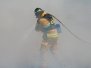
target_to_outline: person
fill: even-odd
[[[59,24],[56,24],[53,20],[53,19],[52,15],[47,13],[43,10],[40,8],[36,8],[34,12],[35,12],[35,15],[38,20],[37,21],[35,28],[36,31],[41,31],[43,34],[43,39],[41,45],[42,50],[44,47],[44,49],[48,47],[48,49],[49,47],[51,51],[52,49],[52,53],[54,51],[57,45],[57,42],[59,37],[59,33],[61,33],[61,29]]]
[[[37,19],[37,22],[35,28],[36,31],[40,31],[44,34],[43,35],[42,39],[43,38],[41,45],[41,48],[39,49],[41,49],[44,60],[45,62],[46,60],[46,53],[48,49],[49,49],[54,55],[57,48],[57,44],[59,36],[59,33],[61,33],[61,30],[60,25],[55,23],[53,19],[53,16],[52,15],[47,13],[43,10],[40,8],[36,8],[34,12],[35,12],[35,15]],[[44,66],[46,66],[45,64]],[[45,58],[44,59],[44,57],[45,57]]]

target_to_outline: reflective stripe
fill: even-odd
[[[47,33],[47,38],[58,38],[58,33]]]

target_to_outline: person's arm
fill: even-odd
[[[60,24],[56,24],[55,26],[57,30],[58,34],[59,33],[63,32],[61,31],[61,27]]]
[[[37,22],[35,28],[36,31],[40,31],[40,26]]]
[[[41,26],[37,20],[37,22],[35,28],[36,31],[43,31],[42,24]]]

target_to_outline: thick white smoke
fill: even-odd
[[[89,0],[0,0],[0,68],[36,68],[40,67],[42,61],[41,59],[42,55],[40,53],[40,45],[42,38],[40,33],[35,32],[34,28],[36,23],[36,19],[33,12],[36,7],[40,7],[46,11],[54,15],[64,23],[70,30],[83,39],[88,41],[91,42],[91,25],[90,21],[91,23],[90,17],[91,19],[91,1]],[[60,34],[60,38],[58,42],[58,50],[56,55],[51,54],[49,50],[46,55],[46,60],[49,68],[91,68],[91,53],[90,55],[91,50],[91,46],[76,39],[65,29],[62,26],[62,33]]]

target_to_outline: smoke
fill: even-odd
[[[43,62],[43,60],[41,60],[42,56],[40,52],[40,46],[42,38],[42,34],[39,32],[35,32],[34,28],[36,23],[36,19],[33,12],[36,7],[40,7],[45,10],[45,11],[54,15],[64,23],[70,30],[83,39],[89,41],[87,42],[91,42],[91,26],[90,20],[91,16],[91,8],[90,10],[91,5],[91,1],[89,0],[40,0],[42,1],[36,0],[25,0],[27,1],[21,0],[0,0],[0,68],[40,68],[40,67]],[[63,27],[62,28],[62,32],[59,39],[58,44],[57,54],[52,54],[49,49],[46,53],[46,60],[45,64],[47,64],[48,68],[91,68],[91,53],[90,55],[91,50],[91,46],[76,39]]]

